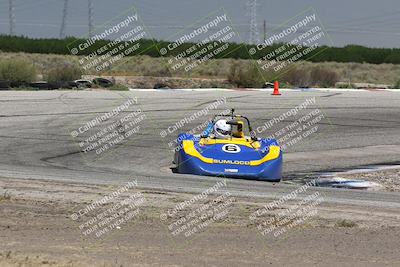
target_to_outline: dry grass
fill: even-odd
[[[1,195],[0,196],[0,202],[4,201],[8,201],[11,200],[11,196],[7,191],[5,192]]]
[[[75,80],[80,79],[83,73],[83,70],[76,64],[66,63],[64,63],[50,70],[45,74],[46,80],[50,82],[63,81],[71,81]]]
[[[36,71],[33,62],[22,57],[16,58],[5,58],[7,59],[0,58],[0,80],[21,81],[30,82],[34,80],[36,76]]]
[[[339,221],[335,224],[335,226],[340,227],[346,227],[350,228],[358,226],[356,225],[358,224],[354,222],[349,220],[344,219]]]
[[[189,72],[182,71],[171,73],[167,66],[167,59],[163,58],[154,58],[147,56],[137,56],[133,57],[129,57],[114,65],[104,73],[85,73],[90,74],[138,76],[150,76],[165,77],[172,76],[196,78],[226,78],[230,77],[233,64],[237,69],[248,70],[251,62],[247,60],[221,59],[215,60],[210,60]],[[373,64],[325,62],[320,63],[304,62],[295,62],[293,65],[296,69],[302,69],[310,73],[312,69],[319,68],[328,71],[334,71],[338,81],[348,83],[367,83],[395,85],[400,86],[400,65],[388,64],[383,64],[377,65]],[[33,54],[19,53],[0,53],[0,61],[9,58],[15,59],[20,58],[33,62],[38,72],[44,74],[48,73],[51,70],[65,64],[77,65],[79,59],[77,56]]]

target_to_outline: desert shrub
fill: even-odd
[[[313,86],[326,87],[333,87],[339,80],[338,74],[334,71],[325,68],[319,67],[315,67],[311,70],[310,75],[310,81]]]
[[[235,62],[231,64],[230,69],[228,75],[228,81],[235,85],[239,87],[256,88],[261,88],[265,82],[265,81],[262,75],[256,65],[251,63],[248,65],[240,65],[239,63]]]
[[[393,87],[395,89],[400,89],[400,79],[396,81]]]
[[[346,82],[340,82],[342,83],[338,83],[334,86],[341,89],[355,89],[357,88],[355,84]]]
[[[357,223],[349,220],[344,219],[342,220],[338,220],[340,221],[336,222],[336,226],[339,227],[347,227],[351,228],[352,227],[356,227],[357,225]]]
[[[296,66],[288,70],[282,77],[282,81],[286,82],[296,87],[308,87],[312,86],[321,87],[330,87],[334,86],[339,80],[339,76],[336,72],[329,69],[325,68],[319,66],[310,68],[310,66],[301,65],[303,66]]]
[[[2,194],[4,195],[0,195],[0,201],[9,201],[11,198],[11,196],[7,191]]]
[[[64,64],[64,65],[53,68],[47,73],[47,81],[51,82],[60,81],[71,81],[75,80],[80,79],[83,73],[82,69],[78,66],[73,64]]]
[[[36,77],[36,71],[35,67],[32,62],[24,59],[18,59],[8,58],[10,59],[5,59],[0,62],[0,80],[16,81],[20,81],[29,82],[34,81]]]
[[[128,91],[129,89],[126,85],[120,84],[114,84],[113,86],[106,88],[110,90],[121,91]]]
[[[311,86],[310,77],[310,75],[308,71],[303,67],[302,68],[298,67],[293,67],[284,74],[282,78],[283,81],[288,83],[296,87],[307,87]]]
[[[163,64],[157,65],[147,64],[143,64],[143,65],[140,72],[144,76],[163,77],[171,77],[172,75],[167,66]]]
[[[231,64],[227,77],[228,81],[239,86],[243,83],[241,82],[243,78],[243,76],[242,78],[243,73],[239,66],[239,64],[235,62]]]

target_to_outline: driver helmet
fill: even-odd
[[[227,124],[227,120],[223,119],[220,119],[215,123],[214,128],[215,137],[218,138],[222,139],[229,138],[231,135],[231,125]]]

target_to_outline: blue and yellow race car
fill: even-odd
[[[206,130],[200,135],[196,135],[183,133],[178,136],[178,148],[175,152],[174,161],[176,165],[175,170],[177,173],[238,178],[262,180],[275,182],[281,180],[282,172],[282,152],[278,143],[275,139],[267,139],[257,138],[252,130],[249,119],[241,115],[235,115],[233,108],[230,115],[217,115],[210,121]],[[250,136],[245,136],[246,130]]]

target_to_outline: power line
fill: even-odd
[[[15,3],[15,8],[16,12],[23,11],[30,11],[35,9],[44,5],[50,6],[52,4],[57,4],[61,1],[57,0],[36,0],[32,2],[23,2],[21,3],[20,1]]]
[[[400,14],[400,10],[396,10],[396,11],[385,12],[378,15],[372,16],[367,16],[349,19],[340,21],[338,26],[350,26],[355,24],[360,25],[364,25],[364,23],[368,23],[373,22],[377,19],[386,19],[394,15],[398,15]]]
[[[61,25],[60,32],[60,38],[65,38],[66,32],[65,34],[66,30],[66,23],[68,7],[68,0],[64,0],[63,13]]]

